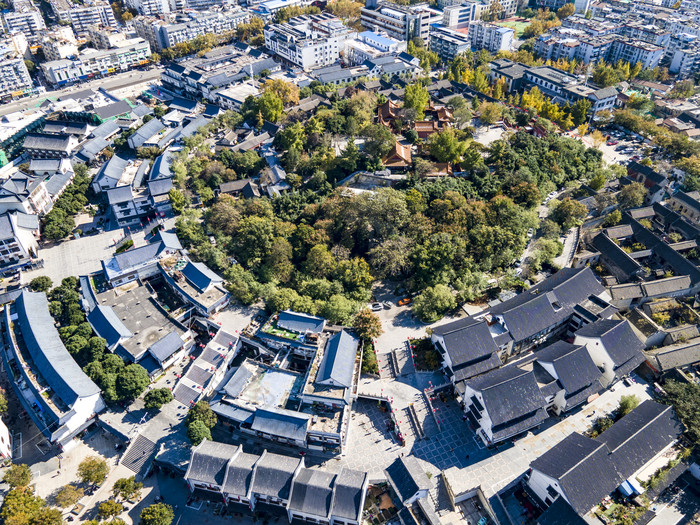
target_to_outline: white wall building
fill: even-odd
[[[147,64],[151,53],[150,44],[141,38],[136,38],[124,41],[118,48],[103,50],[96,50],[92,49],[84,50],[75,60],[60,60],[43,63],[41,67],[47,80],[52,84],[57,85],[84,80],[91,78],[128,70],[136,66]]]
[[[443,14],[431,8],[426,4],[417,4],[410,6],[403,6],[392,3],[384,2],[377,3],[376,0],[367,0],[366,6],[361,9],[361,22],[364,27],[376,32],[382,31],[394,38],[407,41],[415,37],[421,38],[427,45],[431,24],[439,24],[442,20]]]
[[[71,8],[67,13],[74,30],[78,36],[85,36],[90,26],[103,26],[118,29],[118,25],[111,7],[107,2],[100,2],[87,6]]]
[[[387,36],[369,31],[365,31],[358,34],[356,38],[345,40],[344,57],[346,62],[352,65],[359,65],[368,60],[389,54],[397,54],[406,50],[407,43]]]
[[[335,64],[339,59],[340,51],[344,48],[346,40],[357,37],[357,33],[346,27],[338,17],[324,13],[316,15],[307,15],[293,18],[288,23],[269,26],[264,29],[265,46],[272,53],[292,64],[300,67],[307,71],[314,68]]]

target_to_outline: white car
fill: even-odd
[[[533,228],[529,228],[527,232],[527,234],[528,238],[532,238],[534,234],[534,230]]]
[[[377,302],[370,304],[370,309],[373,311],[382,311],[384,308],[382,304],[382,303]]]

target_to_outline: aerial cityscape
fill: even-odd
[[[0,4],[0,523],[8,525],[190,525],[254,524],[373,525],[700,525],[700,2],[687,0],[116,0],[11,0]]]

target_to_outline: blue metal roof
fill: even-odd
[[[325,325],[325,319],[305,314],[294,312],[290,310],[285,310],[279,314],[277,325],[283,329],[298,333],[304,333],[308,332],[315,333],[321,333]]]
[[[191,284],[201,292],[205,291],[210,286],[213,284],[222,282],[224,280],[212,271],[203,263],[197,262],[195,263],[190,261],[181,272]]]
[[[354,367],[359,340],[344,330],[343,329],[328,340],[323,358],[320,365],[316,380],[317,383],[324,383],[331,382],[335,385],[350,388],[352,384]]]
[[[110,306],[97,305],[86,318],[98,336],[105,339],[109,348],[113,348],[122,338],[131,338],[133,335],[116,314]]]
[[[184,346],[184,342],[180,336],[175,332],[173,331],[160,339],[149,348],[149,353],[155,357],[161,363],[165,361]]]
[[[25,344],[35,366],[39,373],[55,393],[69,408],[79,399],[101,393],[100,389],[81,369],[68,352],[62,342],[48,308],[48,301],[45,293],[35,293],[24,290],[15,303],[18,321]]]

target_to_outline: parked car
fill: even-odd
[[[370,309],[373,311],[380,311],[384,309],[382,303],[377,302],[370,304]]]
[[[397,306],[402,306],[410,304],[412,301],[413,300],[409,297],[405,297],[407,298],[400,299],[397,304],[399,305]]]
[[[619,142],[616,140],[611,140],[607,142],[608,147],[609,146],[614,146],[618,144]]]
[[[393,307],[393,303],[390,301],[385,301],[382,303],[385,309],[390,309]]]
[[[532,238],[534,234],[534,230],[533,228],[529,228],[527,232],[527,234],[528,238]]]

